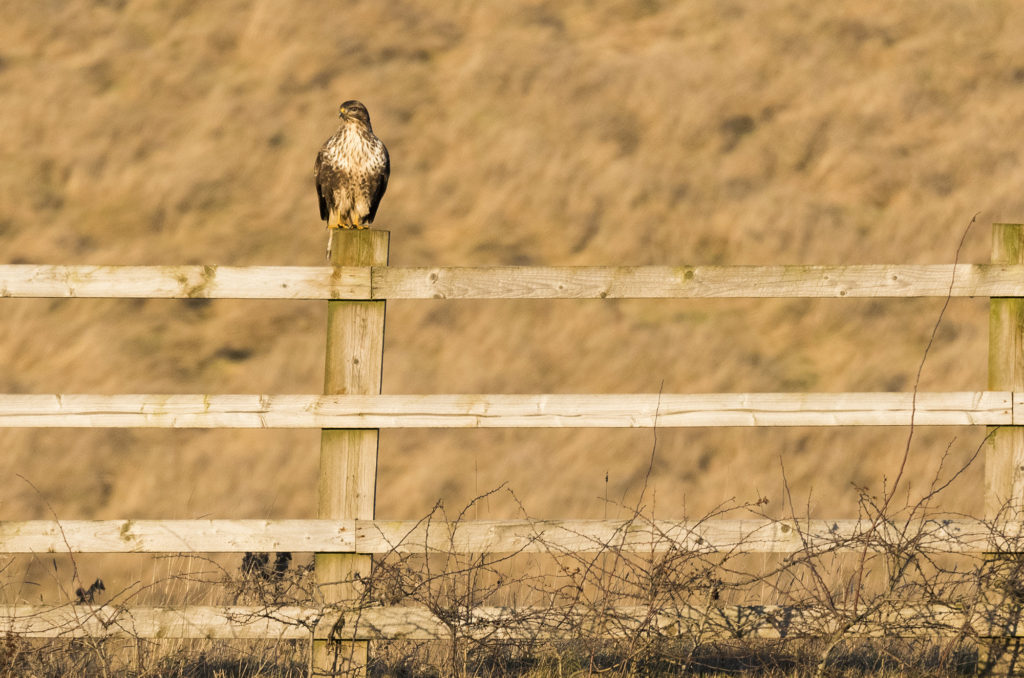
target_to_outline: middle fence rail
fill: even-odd
[[[658,394],[571,394],[347,395],[90,395],[0,394],[0,427],[266,428],[333,428],[356,429],[409,428],[647,428],[751,426],[811,426],[1010,425],[1024,423],[1024,393],[982,391],[974,392],[766,393]]]
[[[0,394],[0,427],[320,428],[325,430],[415,427],[596,427],[965,425],[1013,428],[1024,424],[1024,389],[1011,388],[969,392],[853,393],[350,395],[126,395]],[[1024,265],[995,254],[993,264],[807,266],[496,267],[407,268],[378,266],[289,267],[0,265],[0,297],[45,297],[295,299],[370,301],[401,299],[509,299],[971,297],[1024,298]],[[624,552],[655,553],[681,549],[699,552],[790,553],[813,551],[885,550],[887,541],[911,533],[922,547],[945,553],[1011,551],[1024,532],[1021,522],[997,521],[990,519],[918,520],[901,523],[859,519],[654,521],[636,517],[630,520],[397,521],[352,519],[284,520],[71,520],[0,522],[0,553],[179,553],[289,551],[335,554],[596,552],[609,548]],[[190,638],[444,638],[452,627],[425,609],[407,607],[370,608],[344,620],[336,607],[197,606],[174,610],[100,605],[0,607],[0,631],[31,637],[124,635]],[[820,633],[820,611],[769,606],[720,605],[677,609],[663,618],[640,606],[618,610],[627,627],[634,619],[666,629],[709,614],[727,634],[778,638],[807,628]],[[471,633],[490,633],[499,623],[515,622],[507,637],[556,636],[559,628],[586,623],[549,610],[540,622],[503,608],[476,607],[459,623]],[[1006,621],[994,620],[994,608],[952,609],[935,604],[873,613],[887,621],[926,613],[950,634],[970,624],[983,635],[1008,634]],[[1016,225],[995,225],[996,253],[1010,241],[1024,243],[1024,229]],[[999,345],[1019,354],[1022,342],[1004,342]],[[1012,469],[999,483],[1020,483]],[[863,628],[870,636],[886,625]]]

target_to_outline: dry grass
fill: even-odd
[[[968,674],[976,669],[986,613],[967,626],[961,615],[987,602],[1019,600],[1021,563],[942,553],[927,546],[930,529],[903,524],[914,517],[939,518],[926,504],[890,508],[882,517],[876,499],[864,494],[861,508],[864,519],[881,518],[904,531],[868,529],[857,536],[812,544],[787,555],[750,555],[742,539],[723,552],[654,537],[651,552],[620,549],[616,535],[586,553],[566,552],[536,532],[534,553],[461,553],[457,549],[395,550],[378,558],[373,575],[354,584],[363,595],[343,608],[347,625],[382,608],[424,608],[443,622],[445,630],[436,641],[374,641],[371,676],[520,676],[524,678],[603,674],[618,676],[651,675],[834,676],[905,675],[945,677]],[[305,675],[310,645],[303,641],[152,641],[133,637],[35,640],[10,636],[0,644],[0,672],[43,676],[75,674],[189,677]],[[200,558],[168,558],[166,572],[147,586],[100,593],[107,611],[123,615],[110,629],[132,630],[130,605],[249,605],[254,618],[283,618],[277,607],[295,605],[331,613],[316,590],[308,558],[248,553],[240,564]],[[431,529],[457,531],[484,496],[456,513],[439,506],[422,521]],[[760,504],[723,508],[701,520],[760,513]],[[893,614],[910,606],[937,612],[908,616]],[[638,524],[649,520],[635,507],[622,507]],[[478,606],[491,606],[493,616],[473,616]],[[758,638],[758,631],[771,628],[782,636]],[[740,617],[729,612],[735,604],[748,606]]]
[[[789,0],[686,3],[417,3],[279,4],[267,1],[173,4],[17,0],[0,4],[0,262],[101,263],[320,264],[325,236],[317,219],[310,173],[315,150],[332,130],[337,102],[354,96],[365,101],[393,159],[392,182],[377,221],[391,232],[395,265],[948,262],[971,214],[980,213],[962,260],[987,260],[987,222],[1023,219],[1024,65],[1019,49],[1024,7],[1009,0],[979,3],[921,0],[833,5]],[[384,384],[385,392],[654,392],[814,390],[908,390],[941,300],[395,302],[389,305]],[[318,303],[7,300],[0,305],[0,390],[7,392],[318,392],[322,385],[324,310]],[[316,432],[0,430],[4,519],[48,518],[43,501],[15,472],[31,480],[62,518],[301,517],[315,514]],[[541,517],[613,517],[605,496],[630,506],[645,473],[651,434],[633,431],[387,431],[381,437],[379,517],[423,515],[439,497],[457,506],[504,481]],[[686,430],[660,432],[649,497],[656,518],[708,512],[725,499],[768,497],[767,512],[784,515],[781,457],[794,494],[821,518],[854,515],[860,486],[878,489],[901,460],[905,431],[884,429]],[[986,386],[985,300],[955,300],[950,308],[920,384],[924,390],[977,390]],[[949,439],[954,462],[968,458],[984,434],[976,429],[920,429],[909,459],[908,478],[932,477]],[[949,511],[979,514],[981,467],[969,470],[943,497]],[[147,564],[97,563],[110,587],[148,579]],[[478,508],[480,518],[514,516],[516,505],[496,498]],[[907,502],[926,489],[910,484]]]

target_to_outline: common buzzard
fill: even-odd
[[[386,147],[373,133],[367,109],[360,101],[348,100],[339,107],[340,127],[323,145],[316,157],[314,172],[321,219],[326,221],[329,233],[326,257],[330,259],[335,228],[368,228],[373,221],[381,199],[386,189],[390,171],[390,161]]]

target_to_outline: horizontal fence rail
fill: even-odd
[[[865,637],[957,636],[968,626],[982,637],[1007,631],[995,607],[980,607],[967,611],[937,604],[868,611],[779,606],[697,605],[655,610],[644,606],[601,608],[601,621],[595,621],[589,609],[475,607],[471,610],[461,609],[443,621],[427,609],[412,607],[379,607],[344,613],[300,607],[196,606],[181,609],[76,605],[54,607],[32,606],[0,607],[0,633],[39,638],[72,637],[207,638],[216,639],[251,638],[307,639],[311,638],[449,640],[455,634],[462,638],[517,639],[565,639],[572,636],[616,638],[639,632],[667,637],[736,638],[772,639],[814,637],[840,632]]]
[[[875,524],[866,520],[820,520],[715,519],[696,522],[658,520],[587,520],[404,521],[400,520],[91,520],[0,522],[0,553],[232,553],[270,551],[389,554],[570,553],[622,552],[655,553],[682,550],[693,552],[793,553],[804,551],[882,550],[911,539],[919,550],[940,553],[971,553],[995,551],[1024,534],[1021,523],[1000,523],[998,528],[974,519],[935,519]]]
[[[594,427],[649,428],[655,427],[802,426],[1007,425],[1020,423],[1014,412],[1024,413],[1024,394],[1004,391],[969,392],[779,393],[682,394],[398,395],[90,395],[0,394],[0,427],[289,428],[387,429],[391,428]]]
[[[1024,264],[862,265],[559,267],[441,267],[421,268],[340,266],[334,267],[126,266],[17,265],[0,265],[0,297],[203,298],[268,299],[459,299],[740,298],[792,297],[829,298],[878,297],[1024,297]]]
[[[325,551],[352,552],[356,546],[355,521],[297,520],[130,520],[0,521],[0,553],[234,553],[260,551]]]
[[[175,266],[98,266],[0,265],[0,297],[133,298],[211,298],[290,299],[368,298],[371,293],[370,269],[354,267],[244,267],[189,265]]]
[[[374,298],[390,299],[631,298],[899,297],[994,296],[1024,296],[1024,266],[983,265],[721,266],[572,267],[374,268],[372,284]]]

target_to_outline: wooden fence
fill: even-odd
[[[98,266],[0,265],[0,297],[95,297],[320,299],[328,301],[327,369],[324,395],[0,395],[0,427],[141,427],[322,428],[319,517],[315,520],[88,520],[0,522],[0,553],[97,552],[101,553],[291,551],[316,553],[316,574],[328,601],[341,605],[354,596],[353,574],[368,574],[373,553],[450,551],[469,553],[530,551],[541,547],[583,552],[607,547],[646,552],[672,547],[787,553],[856,536],[869,527],[859,520],[709,520],[693,523],[674,521],[463,521],[456,530],[427,530],[416,521],[376,521],[373,514],[378,429],[402,427],[592,427],[971,425],[991,427],[986,450],[986,519],[1009,505],[1019,507],[1024,493],[1024,469],[1018,460],[1024,445],[1024,226],[996,223],[990,264],[932,265],[398,268],[387,266],[388,233],[380,231],[342,232],[330,267]],[[463,299],[827,297],[991,297],[989,391],[931,393],[766,393],[571,395],[380,395],[385,303],[387,299]],[[398,607],[371,609],[339,624],[340,614],[305,608],[190,607],[172,610],[81,605],[0,608],[0,631],[32,637],[127,634],[148,637],[237,638],[263,637],[343,639],[355,663],[365,662],[366,638],[445,638],[451,628],[422,609]],[[991,521],[963,519],[920,526],[930,548],[953,553],[998,551],[1021,530],[1014,523],[994,532]],[[772,609],[721,606],[712,612],[735,627],[743,619],[748,635],[783,636]],[[467,613],[475,624],[497,623],[505,611],[480,607]],[[961,623],[978,612],[930,607],[929,614],[947,615]],[[790,610],[788,620],[815,613]],[[972,622],[984,629],[984,614]]]

